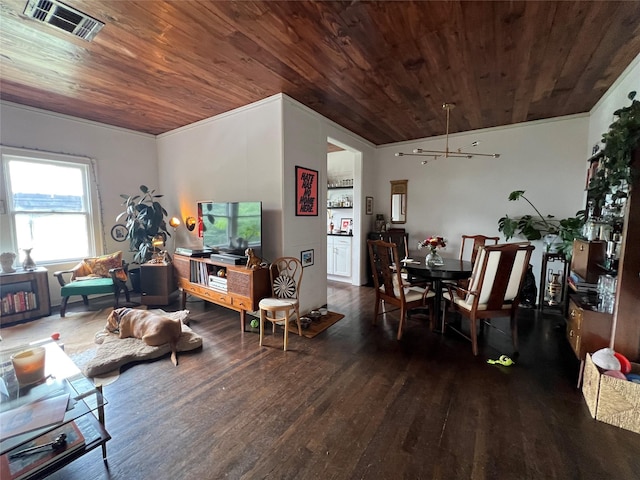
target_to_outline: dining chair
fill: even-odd
[[[272,297],[265,298],[259,301],[260,317],[260,331],[259,346],[263,345],[265,321],[271,321],[274,334],[276,324],[282,324],[284,328],[284,342],[283,349],[287,351],[288,339],[288,327],[291,320],[295,318],[298,329],[298,334],[302,337],[299,308],[299,295],[301,282],[303,274],[303,268],[300,260],[294,257],[280,257],[272,262],[269,267],[272,291]]]
[[[490,241],[492,245],[498,244],[500,237],[492,237],[481,235],[462,235],[461,240],[462,238],[459,259],[462,260],[468,260],[465,257],[465,251],[470,252],[470,256],[469,260],[474,263],[477,256],[477,253],[480,246],[486,246]]]
[[[449,303],[450,309],[443,309],[443,323],[447,326],[446,317],[452,312],[456,312],[470,320],[470,335],[468,336],[452,327],[456,331],[471,340],[473,354],[478,355],[477,334],[477,321],[481,320],[489,324],[490,318],[503,317],[509,317],[512,340],[515,352],[518,348],[516,315],[519,304],[520,293],[528,266],[531,254],[535,247],[527,243],[512,243],[479,247],[478,253],[468,288],[452,285],[447,285],[448,291],[443,294],[444,300]]]
[[[435,295],[428,284],[423,286],[412,285],[403,278],[401,268],[396,268],[391,259],[399,259],[397,244],[378,240],[367,240],[376,297],[373,324],[376,324],[382,302],[384,302],[383,313],[387,314],[386,305],[390,304],[400,309],[400,318],[397,335],[399,341],[402,337],[405,319],[410,310],[429,307],[430,327],[434,328],[435,319],[433,315],[433,299]]]

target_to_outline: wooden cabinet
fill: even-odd
[[[640,175],[636,175],[625,205],[622,235],[622,245],[619,258],[617,274],[617,285],[614,310],[608,336],[609,340],[608,346],[625,356],[632,362],[640,362],[640,211]],[[600,266],[604,263],[605,249],[605,242],[591,242],[576,240],[574,244],[571,270],[576,272],[588,283],[596,283],[599,275],[607,272]],[[583,321],[580,330],[584,339],[584,333],[593,328],[600,328],[600,324]],[[640,147],[634,151],[632,162],[636,169],[640,169]],[[590,345],[585,346],[584,341],[580,340],[580,352],[586,350],[592,352],[598,349]],[[599,330],[593,334],[606,339],[603,331]],[[598,312],[588,313],[589,320]],[[568,321],[572,320],[569,314]]]
[[[352,237],[347,237],[333,236],[329,235],[327,238],[327,274],[331,275],[347,277],[351,277],[352,249]]]
[[[616,298],[614,314],[612,347],[618,352],[624,355],[632,362],[640,363],[640,175],[636,175],[630,194],[627,200],[622,237],[623,241],[619,260]],[[636,171],[640,169],[640,147],[634,151],[634,163]]]
[[[29,320],[50,315],[51,311],[47,268],[39,267],[34,270],[0,274],[0,296],[1,302],[0,325],[4,325],[25,320]]]
[[[577,274],[587,283],[597,283],[599,275],[605,274],[606,272],[603,267],[605,261],[606,241],[590,241],[579,239],[574,239],[573,250],[571,264],[571,271]]]
[[[145,305],[167,305],[171,303],[171,294],[176,291],[176,283],[174,273],[174,267],[170,264],[144,264],[140,266],[140,279],[141,303]]]
[[[268,269],[264,268],[253,270],[248,269],[243,265],[232,265],[214,261],[207,258],[196,258],[175,254],[173,264],[179,288],[181,292],[181,308],[185,309],[186,295],[190,294],[202,299],[233,310],[240,313],[241,330],[244,331],[245,325],[246,311],[258,311],[260,300],[271,295],[271,289]]]
[[[592,353],[602,348],[609,346],[610,340],[613,316],[612,314],[594,311],[588,302],[582,300],[579,295],[570,295],[567,323],[567,336],[570,344],[578,359],[584,361],[587,352]]]

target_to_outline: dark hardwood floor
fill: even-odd
[[[50,477],[67,480],[112,479],[563,479],[638,479],[640,471],[640,435],[593,420],[576,385],[579,365],[565,340],[559,317],[540,318],[533,310],[520,310],[520,354],[515,367],[489,366],[485,359],[511,353],[509,338],[492,329],[486,332],[479,357],[472,357],[470,342],[455,334],[438,335],[428,331],[426,316],[413,315],[401,342],[395,340],[397,316],[393,313],[372,327],[373,289],[329,283],[329,309],[346,314],[345,318],[312,340],[290,335],[290,351],[282,352],[282,332],[266,338],[267,347],[259,348],[257,332],[239,333],[237,313],[195,300],[187,304],[192,313],[191,328],[205,337],[203,350],[180,354],[177,368],[166,358],[125,368],[117,382],[105,387],[107,428],[114,438],[108,443],[109,470],[104,467],[98,448]],[[508,329],[506,320],[496,326]]]

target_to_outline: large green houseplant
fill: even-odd
[[[617,118],[609,127],[608,131],[601,136],[604,147],[601,153],[600,164],[596,174],[591,180],[589,186],[589,196],[595,199],[600,207],[607,194],[611,193],[624,196],[625,187],[632,184],[634,175],[638,175],[639,166],[632,164],[632,156],[634,151],[640,144],[640,101],[635,100],[636,92],[632,90],[627,97],[632,102],[629,106],[618,109],[613,113]]]
[[[551,215],[543,216],[539,210],[533,204],[524,194],[525,190],[517,190],[510,193],[509,197],[509,201],[516,201],[523,198],[533,209],[536,213],[536,216],[526,215],[515,218],[511,218],[507,215],[500,218],[498,222],[498,230],[504,234],[506,239],[508,240],[515,236],[521,236],[531,241],[536,240],[543,240],[547,237],[545,242],[548,250],[552,244],[547,236],[552,235],[558,236],[561,241],[557,248],[567,256],[571,255],[573,240],[582,236],[582,229],[585,222],[585,211],[583,210],[577,212],[575,217],[571,217],[563,219],[558,219]]]
[[[160,204],[157,199],[164,195],[155,194],[155,190],[150,190],[146,185],[140,185],[141,194],[131,195],[120,194],[124,200],[123,205],[126,209],[116,217],[116,222],[125,219],[128,239],[130,243],[130,251],[135,252],[134,262],[141,264],[151,259],[154,251],[153,242],[154,237],[161,236],[165,240],[170,234],[167,229],[167,224],[165,219],[167,212]]]

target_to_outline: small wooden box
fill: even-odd
[[[640,384],[604,375],[591,359],[591,354],[587,353],[585,364],[584,379],[582,390],[585,400],[592,416],[598,420],[640,434]],[[640,364],[632,363],[632,373],[640,374]]]
[[[140,266],[141,276],[141,303],[145,305],[169,305],[171,302],[171,295],[177,288],[172,264],[144,264]]]

